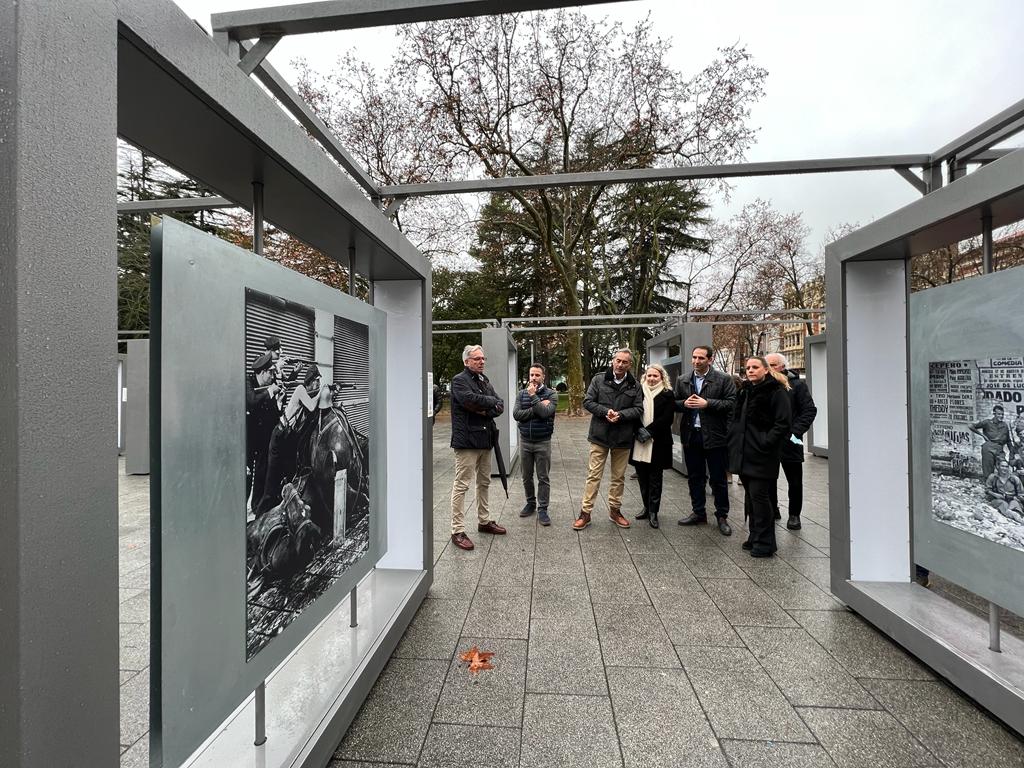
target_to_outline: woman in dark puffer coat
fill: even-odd
[[[745,366],[747,378],[738,393],[728,440],[730,472],[740,475],[745,495],[745,515],[748,520],[749,536],[743,546],[754,557],[770,557],[777,551],[770,491],[777,482],[783,445],[790,435],[791,423],[791,408],[787,392],[789,385],[785,377],[772,371],[763,357],[752,357],[747,359]]]

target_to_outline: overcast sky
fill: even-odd
[[[693,74],[711,60],[717,48],[737,42],[747,45],[757,64],[767,69],[766,94],[753,111],[752,123],[760,129],[758,140],[748,153],[750,162],[907,153],[929,153],[1024,97],[1024,3],[1020,0],[911,0],[868,0],[841,4],[819,0],[719,0],[713,3],[672,0],[636,0],[586,7],[585,13],[621,20],[628,25],[650,14],[660,37],[672,39],[671,61],[686,74]],[[913,201],[919,194],[893,171],[868,172],[733,180],[732,201],[716,203],[712,215],[724,219],[748,201],[762,196],[783,212],[801,211],[812,232],[810,247],[816,251],[827,229],[845,223],[867,223]],[[285,38],[270,54],[269,61],[294,84],[291,60],[304,56],[317,71],[330,71],[339,53],[352,48],[359,57],[386,66],[395,47],[390,29],[329,33]],[[185,12],[209,30],[209,13],[282,4],[258,0],[175,0]],[[1013,139],[1007,146],[1024,146],[1024,134]]]

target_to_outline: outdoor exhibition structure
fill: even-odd
[[[828,443],[829,405],[827,385],[827,333],[805,337],[804,345],[806,373],[805,378],[812,397],[818,409],[815,424],[819,425],[816,429],[813,423],[807,433],[805,442],[808,451],[815,456],[828,458]]]
[[[109,390],[116,363],[116,181],[115,134],[224,195],[217,205],[240,205],[253,211],[257,253],[265,219],[335,259],[369,282],[371,299],[364,307],[300,283],[285,285],[237,252],[177,225],[157,227],[160,258],[174,257],[180,281],[215,252],[241,267],[214,280],[234,292],[224,329],[235,359],[205,371],[175,334],[174,293],[160,294],[160,349],[151,350],[157,494],[153,558],[153,764],[244,765],[324,765],[420,603],[431,581],[430,447],[426,393],[430,338],[430,266],[379,209],[385,197],[395,206],[410,196],[586,184],[882,169],[895,170],[924,195],[922,200],[844,238],[828,250],[828,370],[832,587],[836,595],[1020,732],[1024,730],[1024,647],[998,635],[998,607],[987,638],[984,622],[910,580],[915,561],[1016,613],[1022,613],[1020,551],[988,510],[960,507],[950,486],[978,471],[975,452],[941,451],[952,475],[936,472],[936,447],[962,441],[966,418],[993,419],[995,401],[1016,407],[1024,334],[1012,297],[1020,296],[1020,269],[908,297],[908,257],[983,232],[991,252],[991,228],[1024,218],[1024,152],[987,151],[989,146],[1024,129],[1024,102],[1019,102],[936,153],[583,173],[378,188],[262,60],[282,34],[540,8],[558,4],[536,0],[398,0],[366,13],[340,1],[223,15],[215,26],[215,43],[169,0],[41,1],[0,5],[0,394],[0,485],[7,496],[0,548],[0,693],[2,766],[115,765],[118,755],[117,475],[109,434],[117,417]],[[368,351],[362,362],[387,413],[366,416],[380,466],[371,468],[378,521],[356,559],[303,613],[249,656],[241,541],[244,499],[241,403],[246,357],[237,314],[250,288],[312,317],[315,356],[327,355],[329,319],[365,325]],[[166,439],[178,422],[162,420],[200,397],[183,391],[167,363],[193,365],[218,402],[230,405],[203,429]],[[225,520],[182,503],[191,481],[206,489],[215,471],[224,481],[216,490]],[[183,333],[216,336],[220,317],[210,314],[180,328]],[[168,477],[168,468],[191,448],[198,455],[188,477]],[[190,581],[180,547],[201,546],[204,562]],[[878,359],[885,362],[886,398],[863,368]],[[334,504],[329,530],[359,524]],[[285,113],[248,75],[255,75],[297,119]],[[232,441],[224,467],[209,448]],[[183,514],[181,529],[167,529],[172,508]],[[208,542],[199,542],[203,522],[215,525]],[[964,176],[966,162],[990,164]],[[193,631],[204,645],[187,653]]]

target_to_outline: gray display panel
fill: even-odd
[[[1024,372],[1024,324],[1019,315],[1020,296],[1024,295],[1024,269],[1017,268],[923,291],[910,296],[911,414],[914,562],[1018,614],[1024,612],[1024,564],[1021,544],[1024,528],[1015,520],[1017,504],[1006,503],[1005,510],[984,486],[998,462],[997,452],[1010,462],[1020,455],[1012,438],[1019,405],[1024,413],[1021,377]],[[992,415],[1001,408],[1005,430],[993,427]],[[1006,441],[996,432],[1005,432]]]
[[[155,765],[179,765],[264,680],[375,565],[386,549],[385,473],[366,469],[384,466],[386,424],[383,398],[369,397],[367,435],[350,434],[365,452],[365,476],[355,482],[356,495],[344,493],[356,474],[341,447],[330,444],[327,457],[345,470],[340,481],[334,466],[324,487],[328,499],[323,510],[304,498],[292,523],[315,518],[320,538],[306,552],[313,560],[292,562],[293,572],[264,573],[265,585],[253,572],[252,530],[256,517],[248,504],[246,388],[253,361],[252,339],[247,353],[247,313],[249,336],[263,332],[275,316],[262,312],[257,330],[253,330],[253,302],[278,306],[295,334],[291,343],[301,344],[302,328],[291,320],[304,314],[311,318],[313,358],[295,362],[299,383],[315,362],[323,382],[368,381],[370,393],[384,390],[385,313],[347,295],[173,220],[165,219],[153,233],[152,459],[153,616],[151,694],[151,762]],[[335,323],[340,318],[365,329],[368,360],[349,359],[350,371],[334,371]],[[286,606],[298,608],[285,620],[264,611],[271,588],[280,592],[312,581],[317,587]],[[314,433],[344,417],[344,406],[326,404],[312,412]],[[329,572],[325,578],[303,579],[311,563]],[[299,483],[304,467],[288,466],[286,479]],[[344,430],[322,431],[338,438]],[[340,512],[333,499],[344,497]]]

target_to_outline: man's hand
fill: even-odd
[[[550,400],[542,400],[541,403],[542,405],[547,406],[551,404]]]
[[[606,414],[606,420],[611,423],[614,423],[618,421],[621,415],[616,411],[610,408]]]
[[[531,382],[527,387],[527,392],[531,397],[535,395],[537,391],[537,388],[535,384]]]
[[[696,394],[691,394],[683,403],[685,408],[694,409],[703,409],[707,407],[708,401]]]
[[[268,394],[272,397],[275,397],[282,390],[277,384],[272,384],[267,387]]]

